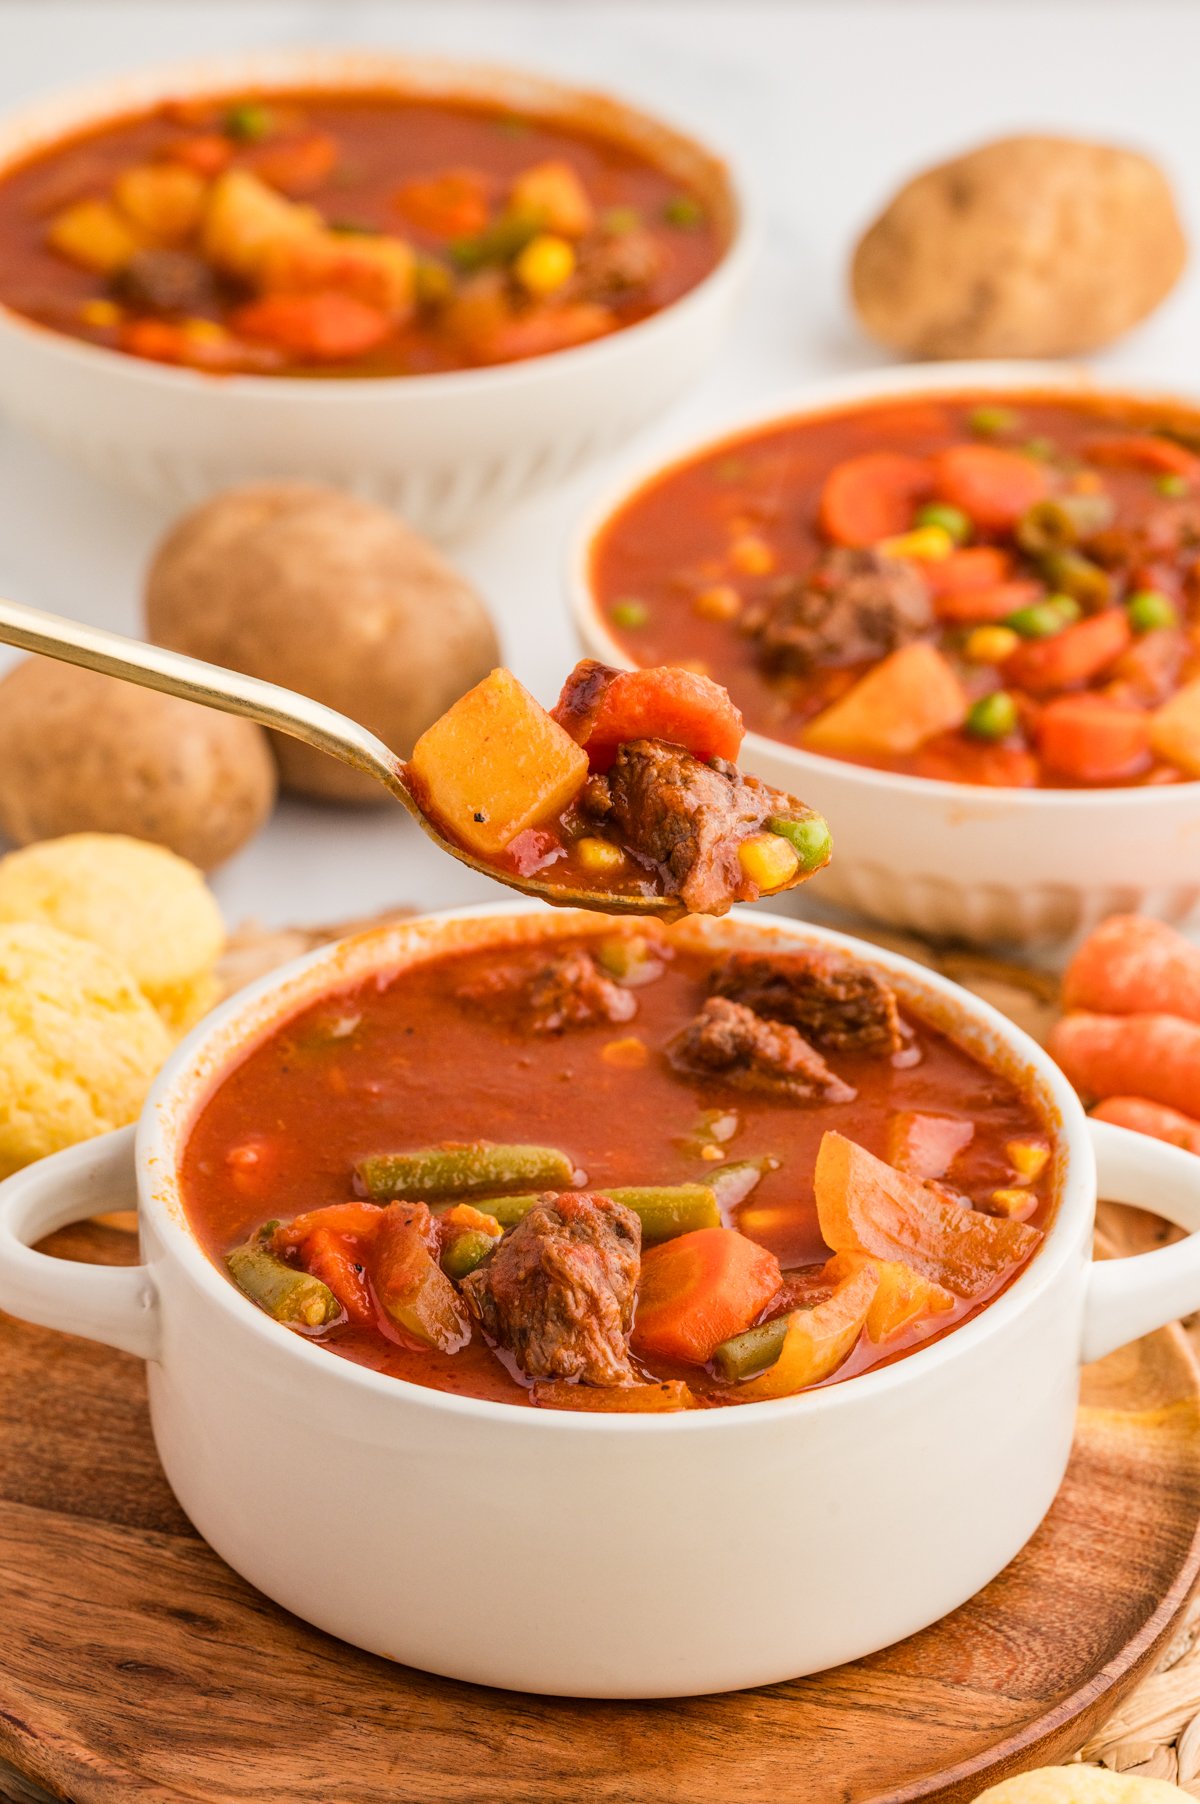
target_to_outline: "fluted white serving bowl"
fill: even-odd
[[[231,484],[273,478],[306,478],[344,486],[393,507],[418,529],[446,538],[476,525],[621,443],[661,412],[703,370],[717,346],[743,282],[751,247],[744,202],[723,160],[700,143],[619,101],[516,70],[373,52],[305,50],[233,55],[133,73],[48,98],[0,122],[0,176],[41,148],[169,97],[294,88],[380,91],[484,100],[587,125],[644,152],[700,191],[728,234],[727,248],[711,274],[669,307],[596,343],[509,365],[412,377],[321,380],[212,374],[162,365],[73,339],[0,306],[0,405],[13,420],[98,474],[164,505],[183,508]]]
[[[1179,924],[1200,905],[1200,783],[1092,790],[1028,790],[989,788],[878,771],[846,763],[752,732],[746,735],[741,762],[760,777],[810,801],[830,819],[835,859],[819,879],[821,896],[894,926],[981,942],[1049,944],[1072,937],[1113,912],[1136,911]],[[963,363],[888,368],[815,384],[625,478],[590,510],[574,536],[569,555],[568,588],[578,634],[590,655],[626,668],[633,662],[602,617],[591,582],[592,548],[614,516],[647,484],[667,470],[757,430],[879,400],[957,393],[1002,398],[1018,391],[1068,397],[1094,394],[1180,406],[1181,397],[1161,389],[1104,382],[1084,368],[1036,363]]]

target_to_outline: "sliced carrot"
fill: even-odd
[[[1009,658],[1004,667],[1006,680],[1037,695],[1046,695],[1058,690],[1077,688],[1091,681],[1117,660],[1132,643],[1133,632],[1124,610],[1114,608],[1081,621],[1050,638],[1024,642]]]
[[[670,1413],[699,1407],[694,1394],[683,1381],[665,1381],[653,1383],[597,1387],[563,1381],[539,1381],[532,1386],[531,1401],[538,1407],[598,1413]]]
[[[1093,1118],[1161,1140],[1195,1154],[1200,1154],[1200,1122],[1176,1110],[1140,1097],[1113,1097],[1100,1102],[1091,1112]]]
[[[1002,548],[993,546],[973,546],[951,552],[949,556],[924,568],[923,574],[931,593],[936,597],[943,594],[992,589],[1008,581],[1012,573],[1012,559]]]
[[[299,357],[316,361],[337,360],[363,354],[385,340],[391,328],[387,314],[339,291],[328,290],[303,295],[275,294],[239,308],[232,318],[233,330],[247,338],[264,341]]]
[[[836,464],[824,481],[818,511],[819,527],[828,538],[843,546],[864,547],[905,532],[911,525],[914,509],[931,491],[929,465],[925,460],[894,452],[868,452]]]
[[[722,1227],[695,1230],[651,1248],[643,1255],[636,1314],[631,1344],[638,1353],[699,1364],[706,1363],[720,1343],[750,1327],[782,1286],[782,1275],[775,1255],[735,1230]]]
[[[1097,927],[1080,946],[1064,973],[1062,999],[1066,1011],[1081,1009],[1110,1014],[1168,1013],[1200,1023],[1200,950],[1173,927],[1143,915],[1114,915]]]
[[[191,169],[205,177],[216,177],[227,167],[234,157],[234,146],[224,134],[212,132],[193,135],[170,141],[160,153],[163,160],[174,162]]]
[[[551,715],[587,750],[593,770],[607,770],[620,744],[642,738],[661,739],[680,745],[705,762],[715,758],[736,760],[744,732],[742,716],[723,687],[707,677],[677,667],[663,666],[611,673],[609,668],[587,660],[570,675]]]
[[[1138,1095],[1200,1119],[1200,1024],[1165,1013],[1152,1012],[1120,1015],[1079,1011],[1062,1018],[1051,1031],[1047,1047],[1074,1086],[1088,1099]]]
[[[979,530],[999,533],[1011,529],[1031,505],[1044,498],[1050,488],[1050,478],[1045,465],[1016,451],[988,444],[965,444],[951,447],[932,458],[934,490],[940,499],[963,510]]]
[[[940,620],[949,624],[975,625],[996,623],[1005,619],[1011,614],[1042,599],[1045,593],[1044,586],[1037,581],[1025,579],[1011,581],[986,588],[975,588],[939,593],[934,596],[934,610]]]
[[[351,1321],[364,1326],[375,1326],[376,1316],[359,1248],[327,1227],[315,1228],[307,1237],[300,1248],[300,1259],[306,1270],[326,1284],[342,1306]]]
[[[394,195],[394,205],[411,226],[435,236],[447,239],[474,237],[485,230],[489,222],[493,181],[486,173],[470,168],[459,168],[406,182]]]
[[[1150,717],[1143,709],[1105,696],[1086,693],[1056,697],[1042,709],[1037,730],[1037,744],[1043,762],[1049,772],[1084,783],[1115,783],[1130,779],[1147,769],[1151,761]]]
[[[324,185],[336,167],[340,156],[338,140],[328,133],[313,133],[302,137],[264,146],[247,158],[247,165],[260,179],[279,191],[293,197],[312,194]]]
[[[1083,454],[1090,462],[1109,466],[1143,470],[1148,472],[1174,474],[1200,481],[1200,458],[1181,444],[1153,434],[1127,434],[1101,437],[1084,442]]]
[[[301,1246],[315,1231],[324,1230],[334,1234],[369,1240],[375,1236],[385,1210],[379,1205],[362,1201],[348,1201],[305,1212],[275,1230],[272,1243],[276,1251]]]

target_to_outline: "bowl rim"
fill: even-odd
[[[350,954],[355,979],[388,966],[391,936],[417,929],[438,938],[444,926],[459,922],[570,918],[556,930],[564,934],[604,918],[574,910],[547,911],[536,901],[500,901],[429,913],[375,928],[308,953],[237,992],[193,1030],[173,1053],[150,1091],[135,1134],[139,1208],[192,1285],[219,1309],[235,1311],[244,1328],[316,1379],[393,1399],[393,1404],[545,1433],[628,1434],[743,1432],[787,1418],[858,1406],[928,1379],[980,1343],[1002,1334],[1055,1283],[1088,1243],[1096,1195],[1095,1161],[1082,1104],[1048,1053],[994,1007],[911,959],[814,923],[744,910],[737,917],[749,930],[827,945],[878,965],[945,1012],[967,1017],[981,1038],[993,1043],[1036,1084],[1052,1124],[1060,1182],[1046,1237],[1027,1265],[995,1300],[943,1337],[893,1362],[823,1388],[745,1406],[642,1416],[520,1408],[508,1403],[445,1392],[372,1370],[309,1342],[261,1312],[213,1263],[190,1228],[180,1193],[177,1164],[201,1103],[254,1044],[321,992],[313,977],[326,968],[334,988],[340,963]]]
[[[576,633],[586,646],[601,646],[606,660],[621,669],[639,668],[604,620],[591,580],[592,552],[607,526],[644,488],[765,428],[777,428],[885,400],[919,400],[930,395],[1039,393],[1162,402],[1200,411],[1200,398],[1152,380],[1111,381],[1081,363],[1020,360],[959,360],[930,365],[906,363],[819,379],[790,390],[782,399],[734,414],[710,432],[681,439],[674,448],[629,464],[584,510],[568,537],[565,561],[566,595]],[[915,795],[984,811],[1078,807],[1085,810],[1167,808],[1183,796],[1193,805],[1200,778],[1165,785],[1101,786],[1091,789],[994,787],[877,769],[835,758],[750,729],[743,742],[754,756],[788,760],[798,772],[860,783],[885,795]]]
[[[714,265],[691,288],[647,316],[592,342],[507,363],[412,375],[311,378],[202,370],[160,363],[71,336],[0,301],[0,328],[91,369],[135,375],[150,385],[233,394],[260,404],[270,395],[332,408],[353,396],[392,403],[403,393],[439,398],[465,395],[480,384],[489,396],[561,369],[586,370],[628,339],[641,346],[743,279],[762,230],[749,189],[727,149],[623,98],[520,65],[438,55],[327,45],[232,52],[160,62],[48,91],[0,117],[0,180],[34,153],[85,128],[134,113],[177,90],[199,94],[250,84],[279,90],[299,85],[372,91],[393,87],[403,94],[403,72],[446,80],[446,97],[453,98],[454,77],[533,85],[551,114],[554,100],[602,105],[696,155],[711,167],[729,211],[729,236]],[[43,128],[47,116],[57,121],[51,131]]]

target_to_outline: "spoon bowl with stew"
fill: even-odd
[[[495,670],[429,727],[405,761],[366,727],[320,702],[270,682],[0,599],[0,642],[243,717],[302,741],[382,783],[442,851],[481,874],[548,903],[671,920],[687,913],[723,914],[731,905],[797,886],[829,862],[832,841],[824,819],[797,799],[740,772],[733,761],[741,741],[741,718],[720,686],[680,669],[620,672],[587,660],[571,674],[553,714],[543,709],[506,669]]]

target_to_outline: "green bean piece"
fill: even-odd
[[[701,204],[695,197],[685,194],[680,194],[669,200],[663,208],[663,218],[666,223],[681,229],[694,230],[704,223],[705,213]]]
[[[969,516],[961,509],[947,503],[933,502],[919,507],[913,518],[913,526],[916,530],[933,526],[941,528],[957,546],[964,546],[972,536],[973,524]]]
[[[369,1156],[358,1164],[358,1175],[372,1200],[450,1194],[467,1194],[530,1185],[545,1189],[565,1189],[571,1185],[575,1169],[566,1154],[555,1148],[524,1144],[504,1144],[481,1142],[427,1148],[412,1152]]]
[[[246,1295],[276,1321],[313,1328],[327,1324],[340,1314],[340,1306],[333,1292],[322,1281],[274,1256],[261,1244],[253,1242],[230,1252],[226,1257],[226,1265],[236,1284]]]
[[[778,1160],[765,1159],[731,1161],[713,1168],[708,1177],[709,1184],[715,1194],[722,1214],[728,1214],[740,1206],[756,1188],[764,1173],[778,1167]]]
[[[467,1229],[454,1237],[443,1250],[441,1260],[442,1269],[450,1279],[460,1280],[478,1267],[498,1243],[498,1238],[478,1229]]]
[[[780,1357],[787,1334],[788,1316],[783,1316],[732,1337],[719,1345],[713,1354],[712,1363],[719,1377],[731,1382],[750,1378],[774,1365]]]
[[[223,124],[225,135],[240,143],[251,143],[260,141],[268,135],[272,128],[272,115],[266,107],[256,102],[245,102],[230,107],[225,114]]]
[[[1074,547],[1110,524],[1114,514],[1113,502],[1104,493],[1060,496],[1039,501],[1026,510],[1016,526],[1016,537],[1020,547],[1032,556],[1039,557]]]
[[[472,273],[491,265],[502,265],[511,262],[543,228],[543,218],[538,211],[508,212],[476,236],[452,241],[449,247],[450,257],[458,269],[465,273]]]
[[[488,1197],[476,1198],[474,1205],[480,1212],[491,1216],[506,1230],[517,1225],[522,1218],[541,1200],[544,1192],[530,1192],[498,1197]]]
[[[802,870],[808,872],[817,870],[828,862],[832,851],[832,835],[826,819],[817,814],[811,814],[801,819],[773,816],[765,823],[769,831],[788,840],[799,855]]]
[[[1110,575],[1097,564],[1072,548],[1046,554],[1041,560],[1041,569],[1047,580],[1059,594],[1069,596],[1087,609],[1098,611],[1107,605],[1111,597],[1112,585]]]
[[[1005,691],[997,691],[976,701],[969,709],[965,723],[965,730],[973,738],[991,742],[999,742],[1009,737],[1017,728],[1018,714],[1014,698]]]
[[[1163,628],[1176,627],[1179,622],[1178,610],[1169,597],[1159,591],[1147,589],[1137,591],[1126,602],[1126,611],[1133,630],[1140,634]]]
[[[968,418],[968,424],[971,431],[980,436],[991,437],[1018,431],[1022,424],[1021,415],[1014,410],[1000,405],[984,405],[973,409]]]
[[[722,1225],[716,1194],[711,1184],[685,1184],[676,1186],[606,1188],[601,1194],[632,1209],[641,1220],[643,1244],[650,1245],[693,1231]]]

